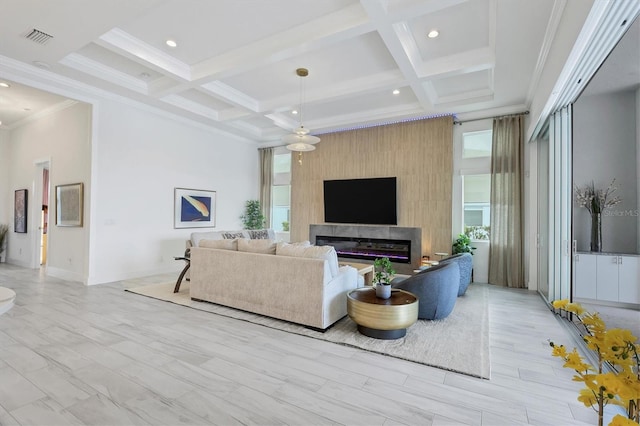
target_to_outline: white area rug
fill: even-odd
[[[472,376],[489,379],[490,373],[488,309],[487,298],[484,286],[471,284],[465,296],[458,298],[453,312],[446,319],[435,321],[420,320],[407,329],[406,337],[394,340],[380,340],[361,335],[357,330],[357,326],[348,316],[342,319],[324,333],[309,329],[303,326],[207,302],[191,301],[189,294],[189,283],[184,281],[178,294],[172,293],[176,282],[148,285],[125,289],[130,292],[249,322],[330,342],[347,345],[382,354]]]

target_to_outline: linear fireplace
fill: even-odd
[[[339,238],[326,244],[333,245],[338,253],[338,257],[346,261],[359,255],[360,263],[373,263],[376,257],[388,256],[394,264],[396,271],[400,274],[411,274],[413,270],[419,267],[422,254],[422,247],[421,228],[411,227],[376,225],[334,224],[311,224],[309,231],[309,240],[319,245],[326,243],[316,240],[320,238]],[[406,246],[399,250],[398,245]]]
[[[316,236],[315,245],[330,245],[334,247],[339,257],[374,260],[381,257],[388,257],[392,262],[401,263],[411,263],[411,240],[384,239],[355,237],[331,236]]]

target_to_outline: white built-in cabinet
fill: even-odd
[[[585,253],[575,253],[574,258],[574,298],[589,299],[613,302],[640,304],[640,256],[599,253],[601,254]]]

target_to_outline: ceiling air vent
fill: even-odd
[[[25,33],[25,38],[39,44],[46,44],[49,40],[53,38],[54,37],[50,35],[39,30],[34,28],[34,29],[30,30]]]

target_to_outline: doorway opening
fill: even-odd
[[[50,203],[50,160],[35,162],[34,181],[34,193],[32,215],[37,224],[37,230],[32,240],[33,245],[32,268],[46,267],[48,254],[48,232],[50,217],[49,211]]]
[[[46,265],[47,259],[47,236],[49,217],[49,170],[48,165],[43,166],[42,175],[42,199],[41,224],[39,228],[40,250],[40,266]]]

